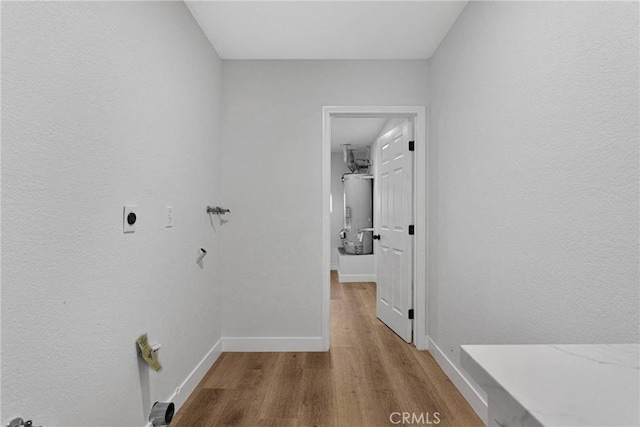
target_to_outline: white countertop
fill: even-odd
[[[462,366],[478,384],[487,392],[489,408],[489,425],[528,426],[538,425],[547,426],[640,426],[640,344],[604,344],[600,345],[468,345],[462,346],[461,358]],[[496,410],[501,413],[499,421],[495,419]]]

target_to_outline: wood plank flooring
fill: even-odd
[[[179,427],[234,426],[394,426],[390,419],[392,412],[407,412],[419,414],[429,413],[429,420],[435,425],[434,413],[438,412],[439,426],[468,427],[484,425],[428,352],[417,351],[412,345],[407,344],[376,318],[375,307],[375,283],[339,283],[336,274],[331,272],[331,351],[323,353],[223,353],[177,414],[171,426]],[[396,426],[400,415],[395,415]]]

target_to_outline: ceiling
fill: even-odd
[[[388,118],[331,118],[331,152],[342,152],[342,145],[347,144],[351,144],[354,149],[370,146],[382,130]]]
[[[466,5],[467,1],[347,1],[193,1],[185,0],[186,4],[222,59],[426,59],[430,57]]]

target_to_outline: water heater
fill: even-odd
[[[354,174],[345,174],[342,179],[344,184],[344,227],[341,233],[341,237],[344,250],[347,254],[360,255],[369,254],[373,253],[373,206],[372,202],[373,190],[373,175],[353,173]]]

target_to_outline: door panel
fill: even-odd
[[[377,211],[376,232],[381,236],[374,248],[377,264],[377,317],[407,342],[411,342],[412,334],[412,321],[407,317],[412,305],[413,236],[408,235],[408,227],[413,221],[412,199],[413,195],[413,155],[408,149],[408,143],[412,138],[412,123],[408,120],[378,139],[378,162],[374,184],[376,189]]]

